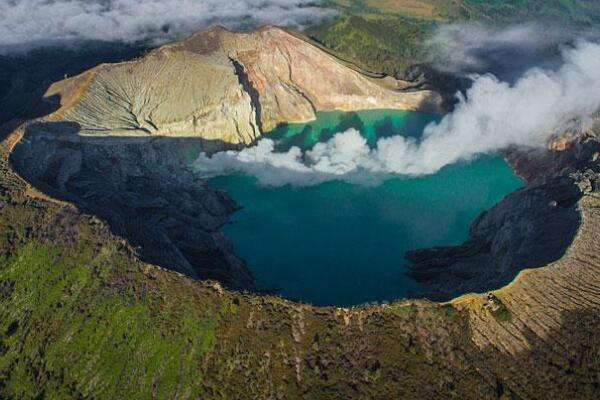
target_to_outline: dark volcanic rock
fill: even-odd
[[[408,252],[406,256],[413,264],[409,266],[409,274],[424,285],[424,296],[440,300],[446,300],[461,294],[496,289],[510,282],[521,269],[543,266],[561,257],[575,236],[580,218],[576,204],[582,193],[572,179],[565,177],[558,177],[540,185],[526,187],[509,195],[487,212],[482,213],[472,224],[468,241],[460,246],[417,250]]]
[[[554,141],[549,149],[525,149],[511,150],[507,151],[505,155],[507,160],[520,175],[529,182],[541,182],[549,177],[558,176],[565,176],[571,173],[591,168],[595,168],[600,158],[600,143],[597,139],[593,131],[581,134],[577,134],[572,137],[564,137]]]
[[[232,246],[219,230],[238,207],[225,193],[211,188],[189,169],[189,160],[203,148],[199,139],[152,138],[112,138],[91,140],[74,136],[65,140],[46,133],[42,124],[29,126],[25,139],[17,145],[12,156],[12,163],[20,173],[41,190],[54,196],[74,203],[86,213],[99,216],[108,222],[113,232],[127,239],[137,250],[142,260],[201,279],[216,279],[232,289],[253,289],[253,277],[243,261],[234,255]]]
[[[422,284],[422,291],[416,295],[438,300],[447,300],[465,293],[490,291],[506,285],[523,269],[540,267],[557,260],[563,256],[574,239],[582,221],[577,203],[584,193],[590,193],[600,189],[600,143],[597,138],[600,130],[600,119],[596,119],[591,129],[557,138],[547,149],[510,149],[505,152],[505,157],[519,175],[527,181],[527,186],[508,195],[491,209],[481,214],[471,225],[468,241],[459,246],[415,250],[407,253],[406,258],[410,261],[409,274]]]

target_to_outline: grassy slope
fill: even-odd
[[[333,51],[342,58],[351,62],[368,71],[399,76],[414,62],[423,58],[421,45],[430,27],[431,23],[399,17],[388,18],[374,15],[366,16],[350,16],[325,25],[315,27],[309,30],[308,34]]]
[[[586,23],[584,24],[596,23],[600,21],[600,4],[594,1],[584,0],[495,0],[463,0],[462,5],[465,10],[468,17],[478,19],[488,19],[494,21],[510,22],[525,21],[535,18],[549,18],[559,20],[568,23]]]
[[[194,372],[199,361],[213,342],[219,310],[209,296],[204,302],[194,298],[179,298],[152,287],[152,281],[139,282],[140,267],[120,241],[111,237],[103,226],[95,219],[79,215],[70,208],[24,197],[22,183],[7,170],[3,159],[3,174],[0,184],[3,204],[0,222],[0,398],[82,398],[90,396],[104,398],[151,398],[152,393],[162,398],[177,391],[181,384],[192,394],[197,394],[201,380]]]

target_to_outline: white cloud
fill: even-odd
[[[0,0],[0,53],[19,52],[50,44],[62,44],[80,40],[93,40],[133,42],[147,39],[157,41],[163,41],[184,36],[207,26],[218,24],[234,28],[251,26],[261,24],[273,24],[298,27],[328,14],[326,10],[315,5],[315,1],[309,0]]]
[[[555,25],[549,26],[539,23],[532,22],[516,25],[504,26],[484,25],[475,23],[443,25],[436,29],[427,43],[429,62],[440,70],[457,74],[462,74],[492,72],[503,78],[513,81],[528,69],[534,66],[549,68],[554,68],[560,66],[560,47],[573,44],[576,40],[584,38],[591,40],[600,37],[600,32],[596,29],[589,28],[577,30]]]
[[[484,58],[484,54],[493,54],[502,49],[509,49],[513,51],[517,49],[523,49],[529,51],[544,47],[557,42],[562,35],[560,29],[552,29],[545,34],[537,24],[526,24],[503,27],[485,26],[473,23],[471,24],[456,24],[444,25],[438,28],[428,42],[431,52],[431,56],[435,57],[439,67],[451,71],[475,70],[486,67]]]
[[[211,157],[201,154],[197,163],[199,171],[207,176],[234,173],[244,173],[256,176],[262,184],[276,186],[288,184],[301,185],[317,184],[327,180],[338,179],[372,183],[390,174],[417,175],[434,173],[446,165],[470,159],[480,154],[492,153],[513,145],[526,146],[544,146],[551,136],[588,120],[600,109],[600,45],[581,41],[576,47],[563,51],[563,64],[555,72],[535,68],[530,70],[513,84],[504,83],[490,74],[477,77],[465,96],[460,96],[455,110],[440,121],[427,126],[420,140],[398,136],[379,139],[375,147],[371,149],[359,132],[353,129],[337,134],[328,142],[319,144],[304,153],[296,146],[284,153],[274,151],[274,141],[263,138],[256,146],[238,151],[219,152]]]

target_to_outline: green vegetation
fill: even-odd
[[[427,22],[400,17],[388,18],[380,16],[349,16],[325,25],[314,27],[308,30],[308,34],[329,49],[333,50],[339,57],[352,63],[365,70],[399,77],[403,75],[407,67],[423,59],[424,55],[422,44],[432,24]]]
[[[326,5],[339,9],[341,13],[348,15],[357,15],[378,14],[383,16],[396,17],[398,16],[403,17],[426,20],[453,20],[461,17],[461,3],[456,0],[350,0],[327,0]]]
[[[593,0],[454,0],[450,1],[434,0],[405,0],[401,1],[389,0],[330,0],[329,4],[339,9],[346,14],[378,14],[392,16],[400,16],[428,20],[450,21],[471,20],[499,22],[517,22],[545,18],[553,19],[573,23],[587,23],[598,22],[600,17],[600,4]]]
[[[512,322],[512,315],[510,311],[505,304],[500,301],[497,297],[493,297],[492,301],[488,303],[487,309],[494,318],[499,322]]]
[[[584,0],[511,0],[507,1],[495,0],[463,0],[462,5],[467,17],[472,19],[487,20],[498,22],[513,22],[526,21],[538,18],[552,19],[570,23],[580,24],[582,23],[587,24],[600,22],[600,4],[594,1]]]
[[[106,398],[164,398],[179,392],[198,397],[203,376],[198,370],[198,365],[213,343],[219,313],[209,302],[200,307],[198,303],[170,297],[158,298],[148,295],[149,285],[138,286],[132,275],[132,261],[119,252],[110,241],[93,252],[87,240],[68,247],[28,243],[5,260],[0,271],[0,287],[4,288],[0,301],[0,380],[6,384],[0,387],[0,398],[34,398],[43,392],[51,398],[101,397]],[[118,269],[106,268],[109,264],[118,265]]]
[[[509,322],[512,320],[512,316],[509,310],[504,305],[492,313],[493,316],[500,322]]]
[[[452,1],[430,0],[413,0],[405,1],[383,0],[332,0],[328,4],[339,11],[339,17],[308,29],[307,33],[341,58],[371,72],[403,77],[408,67],[426,61],[423,42],[431,35],[433,29],[441,23],[475,21],[483,23],[501,23],[506,24],[542,20],[558,21],[563,26],[591,26],[600,22],[600,3],[592,0],[456,0]]]

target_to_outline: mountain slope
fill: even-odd
[[[124,63],[102,65],[77,77],[60,82],[49,89],[45,97],[60,96],[62,107],[48,119],[78,124],[81,136],[179,136],[198,137],[208,141],[219,141],[229,144],[250,143],[263,133],[281,123],[307,121],[315,118],[315,112],[323,110],[348,110],[381,108],[438,110],[440,97],[428,90],[404,91],[398,89],[403,83],[388,79],[376,79],[368,77],[299,37],[279,28],[267,27],[250,33],[235,33],[219,28],[199,33],[180,43],[164,46],[137,60]]]

